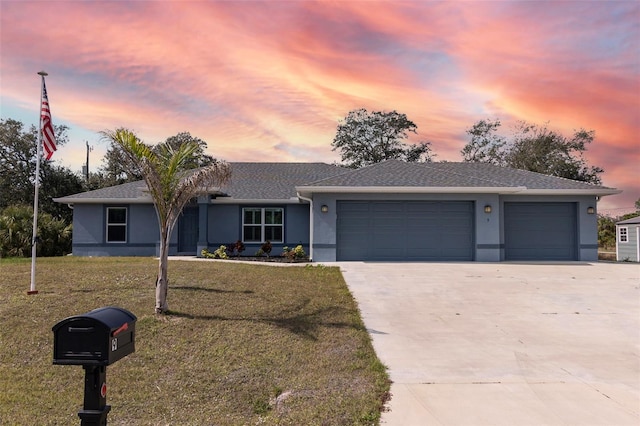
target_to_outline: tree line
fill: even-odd
[[[616,243],[616,223],[625,220],[640,216],[640,197],[635,202],[635,212],[628,213],[614,217],[598,214],[598,242],[600,247],[607,249],[615,249]]]
[[[470,139],[460,152],[463,161],[487,163],[597,184],[601,183],[602,168],[589,165],[584,157],[584,153],[595,138],[595,132],[591,130],[579,129],[570,136],[566,136],[557,131],[549,129],[547,124],[540,125],[521,121],[516,124],[508,137],[499,132],[502,125],[499,119],[484,119],[474,123],[466,132]],[[358,168],[389,159],[397,159],[412,162],[432,162],[436,156],[432,149],[432,143],[425,141],[412,144],[406,142],[410,133],[417,134],[417,126],[404,114],[396,112],[369,112],[365,109],[352,111],[339,123],[336,135],[332,143],[333,150],[340,152],[343,165],[353,168]]]
[[[37,256],[57,256],[71,253],[72,211],[68,206],[52,201],[56,198],[142,179],[142,173],[125,151],[117,144],[105,137],[109,145],[100,167],[86,178],[68,168],[56,164],[54,155],[52,160],[41,159],[39,179],[40,183],[39,198]],[[34,124],[27,128],[22,122],[12,119],[0,119],[0,257],[18,257],[29,256],[31,252],[34,192],[38,130]],[[184,168],[193,168],[202,167],[215,162],[213,158],[205,153],[207,146],[206,142],[191,135],[186,131],[166,139],[163,144],[173,151],[186,144],[193,145],[193,156],[184,164]],[[68,141],[68,126],[54,125],[57,146],[65,145]],[[159,145],[144,144],[148,148],[157,152]]]

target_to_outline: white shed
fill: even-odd
[[[640,216],[617,222],[616,225],[616,257],[617,261],[625,261],[640,262]]]

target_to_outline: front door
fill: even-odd
[[[197,206],[186,206],[183,210],[178,222],[178,252],[184,254],[196,254],[198,238],[198,227],[199,211]]]

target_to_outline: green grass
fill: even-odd
[[[30,259],[0,259],[0,425],[58,425],[79,424],[77,413],[82,407],[84,372],[81,366],[52,366],[53,325],[62,319],[103,306],[119,306],[136,314],[136,352],[107,368],[107,403],[113,407],[108,416],[109,425],[354,425],[377,424],[390,385],[386,370],[376,357],[354,302],[337,267],[280,267],[222,262],[169,261],[169,316],[153,315],[157,261],[149,258],[39,258],[37,264],[37,295],[27,296],[30,279]]]

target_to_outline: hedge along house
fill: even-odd
[[[640,262],[640,217],[635,217],[616,223],[616,257],[617,261],[625,261]]]
[[[597,260],[597,226],[596,203],[599,197],[621,192],[612,188],[480,163],[413,163],[391,160],[355,170],[321,163],[231,163],[233,181],[225,187],[212,189],[185,208],[172,237],[170,254],[198,254],[205,248],[212,250],[241,239],[246,247],[245,255],[253,255],[266,239],[274,245],[273,254],[278,254],[284,246],[301,245],[314,261],[420,261]],[[151,256],[156,254],[159,237],[155,212],[143,180],[55,199],[73,207],[73,254],[83,256]]]

